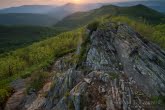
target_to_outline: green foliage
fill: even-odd
[[[117,22],[126,23],[131,26],[138,32],[143,35],[143,36],[148,37],[153,33],[150,33],[154,31],[153,26],[150,25],[142,21],[140,21],[128,18],[129,17],[120,16],[116,16],[118,17],[111,17],[110,20],[114,22]]]
[[[70,110],[75,110],[73,101],[71,99],[70,95],[70,91],[68,90],[67,89],[64,95],[65,101],[67,105],[67,109]]]
[[[80,39],[82,37],[83,29],[76,29],[78,30],[67,32],[66,32],[55,37],[42,41],[39,42],[25,48],[18,49],[15,51],[9,53],[4,56],[2,55],[0,58],[0,96],[7,97],[9,93],[10,94],[6,88],[7,88],[10,82],[20,77],[26,78],[27,77],[32,73],[35,71],[41,70],[48,66],[56,59],[62,56],[67,53],[72,52],[76,49]],[[40,82],[40,78],[42,79],[42,74],[41,77],[37,78],[33,81],[34,88],[40,88],[42,84],[42,80],[41,83]]]
[[[165,105],[165,96],[152,96],[151,99],[152,102],[153,100],[153,104],[158,105],[156,104]]]
[[[22,79],[25,79],[31,76],[31,73],[28,72],[20,76]]]
[[[90,36],[89,35],[85,35],[83,36],[81,42],[82,40],[81,46],[80,53],[77,57],[77,64],[80,65],[83,63],[86,58],[86,54],[89,48],[90,42]],[[85,34],[85,33],[84,32],[84,34]]]
[[[163,48],[165,49],[165,24],[160,24],[162,25],[158,25],[154,27],[155,31],[153,33],[152,40],[156,42],[158,44]]]
[[[87,25],[87,29],[89,29],[91,31],[96,31],[99,25],[99,21],[93,21],[95,22],[91,22],[91,23]]]
[[[27,93],[31,92],[29,91],[31,90],[35,90],[35,92],[38,92],[43,86],[46,81],[49,77],[49,73],[42,71],[34,73],[32,75],[32,81],[28,87],[27,88]]]
[[[12,92],[12,88],[11,88],[7,86],[5,88],[1,88],[0,91],[0,105],[2,105],[7,99],[11,94]]]
[[[69,101],[68,106],[68,110],[75,110],[74,104],[73,101]]]
[[[66,90],[65,94],[64,95],[66,98],[70,96],[70,94],[69,90]]]
[[[8,91],[5,89],[0,89],[0,103],[1,103],[6,100],[6,96],[9,96]]]
[[[109,73],[109,74],[111,78],[111,79],[115,79],[119,78],[119,74],[117,73]]]

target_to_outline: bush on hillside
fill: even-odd
[[[93,32],[94,31],[96,31],[100,23],[99,21],[93,21],[95,22],[91,22],[91,23],[87,25],[87,29],[88,29]]]

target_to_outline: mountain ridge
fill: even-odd
[[[21,13],[32,12],[32,11],[30,11],[30,9],[32,10],[31,8],[33,8],[33,13],[45,13],[51,10],[53,10],[59,7],[60,8],[60,7],[65,7],[66,6],[67,7],[67,6],[76,6],[77,5],[77,6],[84,6],[85,7],[86,6],[86,7],[88,6],[88,7],[91,6],[92,8],[93,6],[99,6],[97,8],[104,5],[103,5],[112,4],[112,5],[117,5],[117,6],[133,6],[133,5],[142,4],[149,7],[161,12],[165,12],[165,9],[164,9],[164,1],[162,1],[160,0],[160,1],[153,1],[153,0],[150,1],[144,1],[142,0],[142,1],[133,1],[132,3],[130,0],[129,2],[114,2],[114,3],[90,3],[90,4],[76,4],[76,3],[66,3],[66,4],[60,6],[59,5],[22,5],[22,6],[15,6],[15,7],[3,8],[3,9],[0,9],[0,13],[17,13],[18,10],[18,13],[19,13],[19,11],[21,11]],[[18,9],[21,8],[21,10]],[[16,9],[17,11],[14,11]],[[24,11],[21,11],[21,10],[24,10]],[[35,10],[37,10],[36,12]],[[5,12],[6,10],[7,12]],[[44,10],[45,9],[45,10]],[[29,11],[28,11],[29,10]]]
[[[6,23],[13,21],[17,26],[17,21],[19,26],[19,22],[20,21],[24,21],[25,20],[24,24],[22,23],[20,24],[26,25],[28,21],[26,18],[27,17],[21,18],[19,18],[20,15],[28,16],[29,14],[34,15],[34,18],[42,14],[43,18],[45,18],[45,20],[47,16],[47,19],[49,20],[40,22],[42,24],[43,24],[42,26],[44,26],[44,23],[45,21],[45,23],[50,21],[50,23],[45,24],[46,26],[50,26],[56,24],[59,20],[64,19],[65,21],[65,17],[69,17],[73,14],[77,12],[81,13],[96,9],[96,10],[99,9],[101,10],[104,6],[104,5],[107,6],[107,4],[98,3],[99,4],[73,4],[69,3],[71,4],[67,4],[60,6],[55,6],[57,7],[51,6],[38,6],[41,7],[46,7],[46,9],[42,8],[44,9],[37,8],[37,4],[35,7],[34,5],[34,9],[29,9],[28,7],[26,11],[26,8],[25,11],[20,10],[20,11],[13,13],[15,11],[11,10],[13,12],[9,13],[10,11],[6,13],[1,13],[0,16],[1,20],[3,17],[3,21],[0,24],[4,25],[6,24],[10,24],[10,23]],[[125,9],[129,7],[119,7],[115,10],[116,9],[112,10],[116,12],[119,10],[120,12],[124,14],[128,12],[126,12],[122,12],[121,9]],[[106,10],[104,11],[106,12],[102,12],[104,14],[114,14],[114,12]],[[157,15],[159,16],[156,18],[156,16],[153,21],[158,21],[162,20],[158,17],[162,14]],[[141,12],[141,14],[137,9],[133,9],[136,11],[144,16],[145,16],[145,14]],[[136,8],[140,9],[140,5],[139,7],[130,6],[130,7],[135,8]],[[41,21],[39,20],[42,19],[42,17],[37,18],[35,19],[40,19],[37,21]],[[149,16],[152,16],[157,13],[156,12],[152,14]],[[148,14],[151,13],[151,9],[149,12],[145,12]],[[18,21],[16,17],[18,17],[15,15],[19,15],[18,16],[19,21]],[[109,7],[113,7],[114,6],[110,5],[109,6]],[[26,6],[29,7],[33,7],[33,5],[31,6]],[[9,15],[11,17],[9,17],[5,15]],[[144,10],[146,9],[142,10],[140,11],[146,11]],[[60,21],[57,25],[61,23]],[[34,23],[29,23],[32,24],[36,24]],[[133,12],[130,11],[132,13],[133,16]],[[113,8],[117,8],[117,7],[115,7]],[[129,11],[129,10],[126,11],[130,12]],[[153,10],[152,10],[153,12],[155,11]],[[101,16],[101,12],[100,11],[100,13]],[[14,16],[12,15],[15,14]],[[136,16],[139,17],[141,16]],[[4,21],[5,20],[6,18],[6,21]],[[25,5],[24,7],[26,7]]]
[[[34,13],[38,14],[36,13],[40,14],[45,13],[57,7],[58,6],[50,5],[24,5],[20,6],[12,7],[1,9],[0,8],[0,13],[4,13],[2,14],[7,13]]]
[[[30,5],[18,7],[3,9],[5,10],[0,10],[0,24],[3,25],[30,25],[47,26],[51,26],[55,24],[60,20],[65,17],[77,11],[86,11],[100,7],[97,5],[99,4],[83,4],[85,5],[77,4],[64,4],[66,5],[58,6],[54,6],[36,5]],[[34,23],[32,19],[31,21],[31,24],[29,19],[31,19],[33,17],[35,22]],[[21,22],[23,23],[20,23]]]
[[[163,14],[147,7],[139,4],[139,5],[132,6],[128,7],[120,7],[113,5],[107,5],[103,6],[100,8],[92,10],[88,12],[78,12],[68,16],[57,23],[55,26],[59,27],[62,26],[66,27],[68,26],[69,28],[73,27],[77,27],[82,26],[88,23],[94,19],[99,17],[102,16],[106,15],[117,16],[125,16],[138,19],[140,18],[142,20],[146,20],[146,22],[148,22],[152,24],[156,24],[164,23],[165,21],[163,20],[164,16]]]
[[[158,11],[163,13],[164,11],[165,13],[165,7],[164,9],[165,5],[164,6],[165,2],[165,1],[159,0],[156,1],[152,0],[146,1],[140,0],[142,1],[133,1],[125,2],[111,3],[118,6],[131,6],[139,4],[142,4],[151,8]]]

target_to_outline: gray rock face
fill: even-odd
[[[111,24],[106,24],[106,29],[99,29],[95,32],[95,36],[92,37],[91,42],[91,47],[88,53],[87,57],[87,61],[91,66],[93,69],[98,70],[118,71],[122,71],[128,75],[130,77],[132,77],[141,88],[150,95],[165,95],[165,52],[153,44],[145,40],[137,33],[128,26],[124,24],[116,25],[118,24],[109,23]]]
[[[85,62],[82,62],[82,68],[74,68],[77,66],[67,65],[61,57],[60,60],[56,61],[53,67],[53,71],[57,72],[51,83],[52,84],[50,89],[48,89],[48,93],[46,97],[39,97],[38,93],[31,101],[27,101],[29,104],[25,104],[23,108],[26,110],[85,110],[153,110],[157,109],[160,110],[164,110],[165,108],[159,106],[156,108],[151,100],[150,96],[165,95],[165,52],[155,45],[145,40],[137,33],[128,26],[124,24],[119,24],[109,23],[102,26],[95,31],[90,37],[91,43]],[[80,48],[78,45],[78,51],[75,53],[78,54]],[[85,72],[84,68],[90,70]]]
[[[44,107],[48,110],[49,110],[53,107],[58,104],[61,99],[64,95],[68,94],[68,93],[79,81],[81,77],[81,72],[77,71],[73,69],[69,69],[67,72],[61,75],[60,75],[54,79],[54,84],[53,88],[49,91],[47,99],[45,102]]]

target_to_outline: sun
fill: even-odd
[[[81,3],[81,0],[73,0],[74,3]]]

